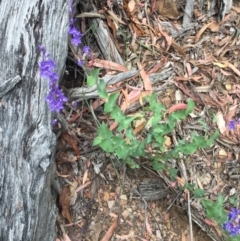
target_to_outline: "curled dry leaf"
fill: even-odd
[[[95,59],[94,64],[93,62],[93,66],[100,68],[111,69],[109,70],[114,70],[122,72],[125,72],[129,70],[124,66],[117,63],[112,62],[112,61],[105,60]]]
[[[195,43],[197,43],[206,29],[210,27],[213,23],[214,22],[211,22],[207,24],[202,27],[197,34],[195,38]]]
[[[176,104],[169,108],[169,112],[168,110],[169,114],[170,114],[175,111],[180,110],[186,109],[187,107],[187,105],[183,103],[178,103],[180,104]]]
[[[150,91],[149,95],[150,94],[151,94],[153,89],[152,86],[151,82],[148,75],[147,76],[146,72],[142,66],[140,62],[137,62],[138,67],[140,71],[140,74],[143,80],[144,89],[147,91]]]
[[[74,150],[77,157],[80,157],[80,151],[78,146],[78,142],[76,138],[72,136],[67,132],[65,132],[61,134],[61,138],[69,144]]]
[[[226,130],[226,123],[224,119],[223,114],[220,110],[216,115],[217,123],[217,125],[219,129],[220,133],[222,133],[222,134],[226,132],[227,128]]]
[[[62,212],[61,212],[63,217],[67,219],[70,222],[68,223],[72,223],[72,217],[70,211],[71,194],[71,193],[68,186],[64,186],[66,187],[63,187],[59,198],[59,201],[62,208]]]

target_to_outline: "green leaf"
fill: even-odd
[[[170,174],[170,178],[171,180],[175,180],[175,179],[177,175],[177,170],[174,168],[170,168],[169,173]]]
[[[105,152],[110,153],[114,152],[115,148],[116,147],[112,145],[111,139],[109,139],[105,140],[107,139],[103,140],[102,141],[99,145]]]
[[[131,122],[135,119],[135,116],[131,116],[133,117],[125,117],[125,119],[120,122],[121,123],[117,123],[119,124],[118,129],[120,131],[127,129],[131,126]]]
[[[164,136],[160,135],[156,136],[155,134],[154,136],[155,138],[157,143],[159,144],[157,145],[163,146],[163,145],[165,142],[166,138]]]
[[[222,195],[219,195],[217,201],[218,202],[214,202],[207,200],[203,199],[202,202],[202,203],[206,210],[206,214],[208,218],[213,219],[220,225],[222,225],[227,219],[227,214],[223,207],[223,204],[224,200]]]
[[[170,117],[171,117],[175,120],[180,120],[186,118],[187,114],[186,115],[186,110],[176,110],[178,111],[173,111],[175,112],[171,113]],[[170,124],[172,121],[169,121]]]
[[[125,129],[125,135],[128,140],[135,140],[136,138],[133,132],[133,129],[129,128],[127,129]]]
[[[193,100],[192,99],[188,99],[187,108],[185,111],[186,115],[190,115],[188,114],[192,113],[193,109],[195,108],[195,104]]]
[[[116,146],[117,148],[116,147],[115,152],[119,159],[125,159],[129,156],[128,147],[128,146],[125,141]]]
[[[231,197],[229,197],[229,202],[235,207],[239,206],[238,205],[238,198],[235,196]]]
[[[100,69],[93,69],[92,71],[91,69],[89,76],[87,78],[87,85],[90,87],[96,84],[98,80],[99,70]]]
[[[206,192],[205,191],[205,190],[198,188],[196,188],[193,193],[194,194],[194,198],[200,198],[204,196]]]
[[[129,157],[126,161],[126,162],[130,167],[131,169],[135,169],[139,168],[139,165],[130,158]]]
[[[99,145],[102,141],[103,140],[101,136],[98,136],[94,139],[93,146]]]
[[[128,148],[130,154],[128,155],[135,157],[143,156],[145,152],[145,142],[140,141],[136,139],[130,144],[132,145],[128,145],[129,150]]]
[[[145,98],[149,103],[149,109],[156,114],[160,114],[164,109],[165,111],[165,107],[162,104],[158,102],[156,93],[155,92],[150,96],[146,96]]]
[[[157,171],[165,170],[167,166],[167,164],[166,163],[154,162],[153,165],[153,169]]]
[[[207,141],[207,146],[210,147],[218,137],[219,136],[219,132],[217,131],[215,131],[213,135],[211,135],[209,139]]]
[[[125,119],[125,116],[122,110],[117,106],[115,106],[112,110],[110,115],[111,115],[112,118],[119,123]]]
[[[113,135],[112,136],[112,132],[108,129],[107,125],[103,122],[99,127],[97,133],[97,137],[94,139],[93,146],[98,145],[105,151],[108,152],[112,152],[114,150],[111,139]]]
[[[108,93],[106,91],[106,85],[103,79],[100,79],[99,84],[97,86],[97,90],[100,98],[107,99],[108,97]]]
[[[88,76],[87,79],[87,86],[91,87],[91,86],[95,85],[97,81],[91,76]]]
[[[120,93],[113,93],[115,94],[111,94],[108,98],[108,101],[105,103],[104,108],[104,112],[107,113],[111,112],[114,108],[115,106],[116,108],[116,102],[118,98],[119,94]]]

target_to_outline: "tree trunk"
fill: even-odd
[[[37,46],[42,43],[57,63],[59,74],[63,68],[67,54],[67,36],[69,17],[69,10],[68,1],[64,0],[53,1],[47,0],[43,1],[31,0],[20,1],[16,0],[0,0],[0,7],[0,93],[0,217],[0,241],[46,241],[55,240],[55,224],[57,212],[55,195],[52,189],[52,181],[54,177],[55,169],[54,159],[56,138],[52,132],[51,119],[51,114],[45,100],[48,90],[48,83],[46,79],[40,79],[38,66],[41,56]]]

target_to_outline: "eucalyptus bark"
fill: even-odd
[[[56,196],[52,188],[52,182],[55,172],[54,160],[56,139],[52,131],[51,120],[52,116],[45,100],[48,90],[48,81],[39,77],[38,65],[41,57],[38,45],[43,44],[57,63],[59,75],[64,66],[67,54],[67,36],[69,17],[69,6],[67,0],[49,1],[27,0],[23,1],[15,0],[0,0],[0,20],[1,24],[0,35],[0,151],[0,241],[7,241],[46,241],[56,240],[55,225],[57,212],[56,203]]]

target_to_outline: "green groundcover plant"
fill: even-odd
[[[133,132],[133,128],[132,124],[134,120],[138,119],[143,117],[141,113],[138,113],[132,116],[126,116],[116,103],[119,95],[119,93],[115,93],[110,95],[107,94],[104,81],[100,79],[97,88],[101,98],[105,99],[104,112],[110,115],[111,118],[119,124],[116,131],[112,132],[104,122],[98,127],[97,136],[92,145],[99,145],[105,152],[114,154],[118,158],[129,165],[132,168],[136,168],[139,166],[133,159],[143,156],[150,159],[155,170],[168,170],[172,179],[176,176],[177,170],[173,168],[168,169],[167,165],[167,161],[172,158],[179,158],[180,153],[184,155],[190,155],[196,152],[198,148],[206,148],[212,145],[218,136],[218,131],[208,137],[208,139],[204,136],[200,136],[194,133],[191,136],[191,141],[187,142],[183,140],[180,140],[178,145],[172,149],[166,150],[164,143],[165,143],[167,135],[171,134],[176,125],[179,120],[184,120],[193,110],[195,105],[193,101],[189,100],[186,109],[174,112],[167,116],[165,108],[162,104],[157,101],[156,92],[145,98],[148,104],[144,109],[144,112],[151,113],[151,117],[148,121],[142,137],[138,138]],[[147,146],[150,146],[157,150],[153,154],[146,152]],[[92,78],[89,78],[93,84]]]

